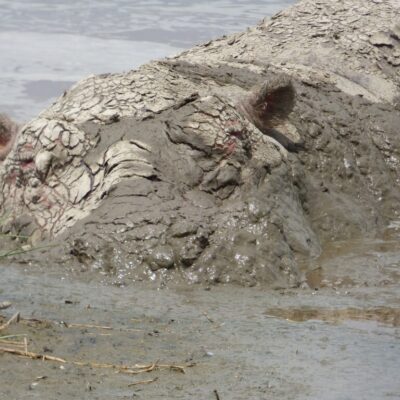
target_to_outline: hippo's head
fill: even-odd
[[[298,140],[287,132],[287,117],[293,108],[294,90],[289,79],[280,77],[267,80],[252,90],[238,86],[232,88],[231,97],[178,76],[170,81],[161,78],[154,89],[149,82],[143,90],[142,75],[134,71],[125,88],[122,84],[113,92],[107,87],[118,78],[96,77],[88,86],[82,84],[58,101],[54,106],[24,127],[11,152],[0,167],[0,179],[3,189],[0,195],[1,212],[6,219],[3,229],[18,235],[28,236],[34,244],[44,238],[64,238],[72,244],[69,253],[88,263],[96,264],[98,259],[109,259],[105,249],[116,249],[126,256],[126,265],[135,265],[144,272],[181,266],[192,280],[201,273],[211,280],[231,279],[230,262],[238,264],[237,270],[240,275],[256,276],[261,273],[267,280],[274,280],[284,271],[289,282],[296,282],[295,265],[278,223],[268,223],[272,207],[281,207],[280,201],[264,202],[276,184],[266,183],[271,170],[279,170],[283,185],[290,185],[290,176],[286,164],[288,142]],[[184,88],[175,98],[171,94],[176,88],[174,81],[180,79]],[[93,87],[100,87],[105,82],[104,93],[92,91]],[[286,142],[272,135],[278,128]],[[304,237],[309,237],[312,233],[306,231]]]
[[[201,96],[191,93],[180,105],[162,113],[152,132],[143,133],[149,117],[152,121],[156,113],[147,105],[141,108],[148,112],[143,116],[136,114],[132,123],[134,131],[126,133],[110,128],[117,123],[121,116],[103,109],[101,113],[112,117],[108,119],[101,115],[96,115],[96,123],[85,122],[77,123],[77,118],[68,118],[65,114],[35,119],[22,130],[13,151],[4,163],[2,172],[3,188],[2,206],[11,211],[14,220],[30,215],[31,221],[30,234],[36,229],[39,236],[54,237],[86,216],[100,205],[109,192],[125,179],[161,179],[163,174],[170,170],[168,179],[191,189],[198,186],[201,190],[218,192],[223,189],[227,193],[234,190],[233,186],[243,180],[243,174],[251,174],[249,165],[279,164],[286,151],[283,145],[273,139],[274,127],[283,125],[286,117],[293,108],[294,90],[288,78],[279,76],[269,80],[243,97],[239,104],[233,104],[217,95]],[[199,177],[188,179],[188,171],[173,171],[172,156],[164,157],[162,153],[172,144],[177,151],[176,157],[189,160]],[[4,117],[0,121],[0,137],[4,155],[8,152],[15,137],[16,125]],[[232,174],[239,178],[229,186],[222,182],[224,175],[227,180]],[[181,151],[184,145],[191,154]],[[192,155],[196,152],[202,155],[196,158]],[[92,98],[87,100],[96,106]],[[80,104],[83,111],[86,105]],[[291,141],[288,135],[285,140]]]

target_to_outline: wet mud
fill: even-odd
[[[261,286],[248,288],[231,284],[213,286],[178,284],[160,288],[157,281],[152,284],[141,282],[126,286],[116,286],[112,275],[60,266],[9,265],[3,269],[0,285],[0,303],[5,307],[0,312],[0,327],[16,313],[20,312],[20,320],[0,332],[0,370],[0,393],[2,397],[24,399],[60,398],[115,399],[147,398],[199,399],[232,399],[354,399],[400,398],[398,375],[400,355],[400,252],[398,246],[400,235],[398,228],[389,228],[382,239],[336,243],[322,253],[313,269],[319,273],[318,278],[308,276],[302,288],[273,290]],[[3,347],[24,351],[23,337],[27,339],[28,351],[51,359],[32,359],[2,351]]]
[[[337,286],[326,277],[344,262],[340,256],[329,255],[321,266],[327,283],[319,288],[287,289],[273,290],[261,287],[245,288],[230,284],[209,287],[180,285],[162,289],[153,284],[137,282],[134,286],[116,287],[99,274],[66,270],[56,266],[51,269],[17,265],[3,269],[0,287],[0,302],[11,302],[11,307],[1,311],[0,326],[16,312],[20,311],[20,321],[1,331],[1,336],[9,336],[0,343],[0,393],[3,398],[34,399],[52,398],[67,399],[129,399],[133,398],[216,399],[215,390],[221,399],[351,399],[399,398],[400,316],[399,279],[383,285],[357,285],[358,264],[346,263],[348,285]],[[5,341],[21,342],[26,337],[29,351],[46,356],[60,358],[66,362],[26,358],[1,351],[2,347],[24,349],[24,345],[15,347]],[[385,256],[391,244],[387,243],[383,252],[367,257],[362,253],[352,253],[352,260],[373,263],[375,256]],[[150,367],[149,372],[126,373],[126,365],[137,372],[138,366]],[[185,371],[168,368],[157,368],[157,364],[181,366]],[[400,252],[397,251],[397,269],[400,264]],[[386,272],[381,268],[382,281]]]

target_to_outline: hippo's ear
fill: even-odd
[[[289,77],[285,75],[276,75],[267,80],[260,86],[255,88],[243,99],[239,105],[239,109],[243,112],[245,117],[251,121],[259,129],[264,132],[269,129],[273,128],[282,124],[282,123],[293,110],[295,99],[295,90]]]
[[[0,114],[0,161],[4,160],[7,155],[11,149],[13,143],[18,132],[19,128],[17,124],[4,114]]]

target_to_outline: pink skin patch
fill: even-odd
[[[225,154],[228,156],[232,154],[235,151],[236,147],[236,141],[233,139],[229,139],[225,144]]]

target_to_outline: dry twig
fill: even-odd
[[[92,328],[108,330],[113,330],[113,328],[109,326],[94,325],[88,324],[69,323],[64,323],[64,325],[68,328],[74,328],[72,327],[79,328]]]
[[[5,353],[13,354],[24,357],[32,359],[40,359],[44,361],[53,361],[63,363],[67,363],[67,361],[61,358],[47,355],[40,354],[32,352],[9,348],[4,347],[0,347],[0,352]]]
[[[16,341],[8,340],[1,338],[0,339],[0,343],[4,344],[9,345],[20,347],[24,347],[25,346],[24,341]]]
[[[114,369],[121,373],[132,374],[137,374],[149,372],[159,369],[168,369],[177,371],[185,374],[185,368],[195,366],[191,364],[184,366],[172,364],[158,364],[158,362],[147,365],[139,365],[137,364],[132,366],[102,363],[98,363],[85,361],[69,361],[63,358],[46,355],[27,351],[27,343],[24,350],[24,351],[17,349],[9,348],[0,346],[0,352],[12,354],[33,359],[40,359],[44,361],[52,361],[59,362],[64,364],[67,363],[79,366],[87,366],[95,368],[105,368]]]
[[[127,386],[130,387],[142,384],[149,384],[154,382],[158,380],[158,377],[154,377],[156,378],[150,380],[146,380],[135,382],[132,383]]]
[[[15,322],[19,322],[20,318],[20,313],[18,312],[12,316],[6,323],[0,326],[0,331],[4,330],[5,329],[10,325]]]

